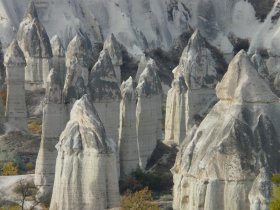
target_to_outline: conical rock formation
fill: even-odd
[[[280,161],[279,151],[280,147],[279,135],[280,128],[279,119],[280,107],[279,100],[272,92],[267,84],[259,75],[245,52],[241,51],[235,57],[230,64],[227,72],[216,88],[217,95],[220,100],[205,118],[200,125],[192,138],[184,141],[178,154],[176,162],[172,170],[174,181],[174,194],[173,209],[180,209],[197,210],[202,208],[206,210],[220,210],[229,209],[233,210],[256,209],[267,210],[267,199],[263,195],[265,188],[269,187],[264,180],[264,188],[259,188],[254,180],[258,180],[257,176],[261,173],[262,168],[266,168],[269,171],[280,171],[279,161]],[[260,201],[258,208],[254,208],[256,199]]]
[[[100,54],[100,56],[97,62],[94,66],[91,71],[90,76],[89,90],[94,102],[94,106],[95,106],[104,125],[108,138],[112,138],[117,144],[119,137],[118,132],[120,120],[120,107],[119,109],[121,95],[120,90],[112,62],[109,54],[107,50],[103,50]]]
[[[53,54],[52,63],[52,67],[58,71],[61,82],[64,86],[64,84],[66,73],[65,56],[65,50],[60,39],[56,34],[51,40],[51,45]]]
[[[27,110],[25,96],[24,84],[25,78],[24,74],[26,63],[23,52],[21,50],[17,42],[18,41],[13,41],[8,48],[4,57],[4,64],[6,68],[7,94],[6,111],[5,115],[8,122],[13,129],[27,131]],[[0,106],[0,114],[1,112],[1,108],[3,112],[3,110]],[[1,100],[0,103],[1,105]]]
[[[60,137],[59,143],[57,144],[58,154],[56,165],[55,180],[50,210],[77,209],[88,209],[97,210],[117,207],[119,203],[118,177],[114,147],[114,143],[108,139],[102,123],[91,101],[86,94],[80,100],[76,101],[70,115],[70,119]]]
[[[57,155],[57,151],[54,146],[58,143],[59,137],[61,133],[65,127],[67,120],[68,114],[67,116],[65,105],[62,99],[62,87],[60,78],[58,73],[53,69],[50,72],[47,83],[46,93],[44,101],[43,110],[42,134],[40,147],[38,155],[36,162],[35,175],[35,179],[34,183],[39,189],[37,193],[37,199],[44,202],[49,202],[51,198],[52,190],[54,181],[55,171],[55,164]]]
[[[63,91],[65,102],[68,103],[73,104],[75,100],[81,98],[86,92],[86,88],[89,82],[89,71],[92,65],[92,46],[86,35],[79,32],[77,34],[68,45],[66,53],[66,64],[67,70],[65,82]],[[71,109],[71,104],[69,109]]]
[[[52,51],[48,35],[44,27],[40,22],[38,18],[37,12],[33,1],[31,1],[29,5],[23,20],[20,24],[17,36],[18,41],[21,48],[25,56],[27,64],[25,74],[26,88],[32,90],[40,88],[45,88],[48,75],[50,70],[52,54]]]
[[[139,164],[142,169],[145,169],[147,162],[156,146],[158,141],[162,140],[162,122],[161,124],[162,116],[162,89],[161,82],[157,73],[158,69],[156,63],[152,60],[150,60],[147,65],[140,77],[138,83],[136,90],[137,94],[136,120],[136,127],[138,148],[139,158]]]
[[[119,154],[120,162],[120,169],[121,175],[130,175],[136,169],[139,164],[139,160],[137,144],[136,125],[136,101],[135,90],[133,86],[133,80],[131,76],[127,81],[123,82],[121,86],[121,91],[122,99],[120,105],[120,133],[119,146],[120,156]]]
[[[106,49],[108,52],[110,56],[112,63],[113,64],[117,80],[119,83],[120,85],[121,83],[121,70],[120,66],[123,65],[122,49],[123,47],[117,40],[113,34],[110,34],[106,40],[105,40],[103,49]]]

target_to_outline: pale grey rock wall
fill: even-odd
[[[161,82],[157,74],[158,68],[153,60],[150,60],[147,65],[140,77],[138,83],[136,90],[137,94],[136,119],[136,127],[138,148],[139,158],[139,166],[143,169],[145,169],[147,162],[156,146],[158,141],[162,140],[162,130],[161,126],[162,114],[162,89]]]
[[[11,129],[15,129],[20,130],[27,131],[27,112],[25,96],[24,81],[25,76],[24,75],[24,70],[26,63],[23,53],[19,47],[17,41],[13,41],[10,45],[5,54],[4,59],[4,64],[6,68],[7,96],[6,109],[5,115],[9,124],[11,127]]]
[[[59,73],[52,69],[49,75],[47,85],[46,91],[46,95],[43,104],[43,112],[42,133],[41,142],[39,151],[36,162],[35,174],[35,178],[34,182],[38,189],[37,195],[37,199],[44,202],[49,202],[51,198],[52,190],[54,181],[55,171],[55,164],[57,155],[57,151],[54,146],[58,143],[59,137],[61,133],[65,127],[67,120],[68,114],[64,103],[62,99],[62,87]]]
[[[56,165],[56,172],[52,198],[50,208],[52,210],[77,209],[88,209],[97,210],[118,207],[119,203],[118,175],[116,163],[116,154],[114,142],[108,139],[103,125],[89,97],[85,95],[80,100],[76,101],[70,115],[70,119],[60,137],[59,143],[57,144],[58,154]]]
[[[136,103],[135,90],[133,87],[133,80],[131,76],[128,80],[122,83],[121,88],[122,99],[120,105],[120,120],[119,143],[119,147],[120,169],[120,173],[122,176],[126,175],[130,175],[136,169],[139,164],[139,158],[137,145],[136,122]]]
[[[220,100],[213,108],[200,125],[190,140],[187,139],[183,142],[177,157],[176,162],[172,170],[173,174],[174,186],[173,190],[174,194],[173,209],[180,209],[197,210],[202,208],[206,210],[221,210],[228,209],[233,210],[256,209],[267,210],[269,180],[262,172],[263,168],[267,168],[268,171],[279,171],[279,150],[280,146],[279,135],[280,135],[279,118],[278,114],[280,110],[279,99],[273,94],[268,85],[259,75],[250,60],[246,53],[243,51],[236,55],[230,64],[227,72],[216,88],[217,95]]]

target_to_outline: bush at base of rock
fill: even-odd
[[[18,175],[19,173],[19,169],[17,165],[10,161],[10,162],[5,163],[2,168],[2,174],[3,176]]]
[[[38,122],[34,120],[30,120],[28,124],[28,129],[32,134],[36,134],[40,135],[42,132],[42,127],[41,123]]]
[[[121,210],[129,210],[133,209],[142,210],[158,210],[160,209],[158,204],[154,202],[153,203],[152,192],[147,188],[149,187],[145,187],[145,188],[141,190],[134,193],[133,193],[130,191],[127,192],[123,197],[121,201]]]

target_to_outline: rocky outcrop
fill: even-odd
[[[130,175],[136,169],[139,164],[139,160],[137,143],[136,126],[136,102],[135,91],[133,85],[133,80],[131,76],[127,81],[123,82],[121,86],[121,91],[122,99],[120,105],[120,119],[119,150],[120,166],[120,170],[121,176]]]
[[[187,89],[184,78],[183,76],[179,76],[178,78],[173,80],[171,89],[168,91],[167,96],[166,106],[165,127],[165,140],[164,140],[166,144],[173,144],[180,145],[181,141],[182,143],[186,136],[186,119],[185,115],[186,111],[186,107],[185,103],[187,98]]]
[[[47,87],[46,86],[47,78],[50,70],[52,54],[52,51],[50,43],[49,38],[45,29],[41,23],[40,23],[34,3],[31,1],[29,5],[23,20],[20,24],[17,36],[18,41],[21,48],[25,56],[27,64],[25,72],[26,89],[33,90]]]
[[[140,76],[143,72],[146,67],[149,60],[147,56],[146,55],[142,55],[138,64],[137,72],[136,75],[135,80],[138,81],[140,77]]]
[[[106,134],[105,129],[91,101],[86,94],[80,100],[76,101],[70,115],[70,119],[60,137],[59,142],[56,147],[58,151],[55,174],[55,179],[52,198],[50,208],[52,210],[77,209],[88,209],[97,210],[117,207],[119,204],[119,199],[118,178],[114,142],[109,139]]]
[[[66,73],[65,56],[65,50],[60,39],[56,34],[51,40],[51,45],[53,54],[52,63],[52,67],[57,71],[60,78],[61,84],[64,85],[65,77]]]
[[[90,75],[89,90],[94,102],[94,105],[106,130],[107,136],[108,138],[112,138],[117,145],[117,143],[119,138],[118,131],[120,123],[120,99],[121,97],[120,90],[112,62],[109,54],[107,50],[103,50],[100,54],[100,56],[97,62],[92,69]]]
[[[27,131],[27,112],[25,96],[24,81],[25,76],[24,75],[24,70],[26,63],[23,52],[21,50],[17,42],[18,41],[13,41],[10,45],[5,54],[4,59],[4,64],[6,68],[7,95],[6,110],[5,116],[6,116],[8,122],[12,129]]]
[[[241,50],[231,62],[227,72],[220,83],[217,86],[216,91],[217,95],[220,100],[213,108],[200,125],[192,138],[184,141],[178,154],[176,162],[172,170],[174,183],[174,194],[173,209],[180,209],[197,210],[202,208],[206,210],[220,210],[229,209],[233,210],[254,209],[267,209],[269,182],[263,172],[263,167],[268,171],[279,172],[280,168],[279,164],[280,158],[279,153],[280,143],[279,139],[280,129],[279,118],[280,108],[279,99],[270,89],[268,85],[259,75],[245,52]]]
[[[77,33],[77,34],[68,45],[66,53],[66,63],[67,71],[66,76],[63,93],[65,102],[68,103],[73,104],[75,100],[81,98],[86,92],[86,88],[89,82],[89,72],[92,65],[92,46],[86,35],[80,32]]]
[[[112,63],[113,64],[117,80],[119,83],[120,85],[121,83],[121,65],[123,65],[122,49],[123,47],[117,40],[113,34],[110,34],[106,40],[105,40],[103,49],[106,49],[108,52],[110,56]]]
[[[186,128],[188,132],[196,128],[196,127],[206,115],[216,102],[217,100],[215,93],[215,88],[217,83],[222,77],[226,69],[226,64],[224,60],[222,55],[205,40],[200,34],[198,30],[196,30],[190,39],[188,45],[184,50],[181,57],[179,67],[182,70],[177,70],[178,74],[182,72],[188,89],[186,102]]]
[[[65,127],[67,120],[67,115],[66,111],[65,106],[62,99],[62,86],[61,79],[59,73],[52,69],[50,72],[47,83],[46,94],[45,98],[43,102],[43,114],[42,131],[41,142],[39,151],[36,163],[35,174],[35,179],[34,183],[39,189],[37,193],[37,199],[42,202],[49,202],[51,198],[52,190],[54,181],[55,169],[55,164],[57,155],[57,151],[54,146],[58,143],[59,137],[61,133]]]
[[[254,54],[252,55],[251,60],[255,67],[257,71],[258,71],[262,78],[267,79],[269,75],[265,60],[262,57],[259,51],[260,50],[256,50]]]
[[[162,89],[161,82],[157,74],[158,68],[153,60],[150,60],[147,65],[140,77],[138,83],[136,90],[137,94],[136,120],[136,127],[138,148],[139,158],[139,166],[143,169],[145,169],[147,162],[156,146],[158,141],[162,140],[162,102]]]

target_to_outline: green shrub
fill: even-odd
[[[41,135],[42,131],[42,127],[41,123],[35,120],[30,120],[28,123],[28,127],[29,131],[33,134]]]

